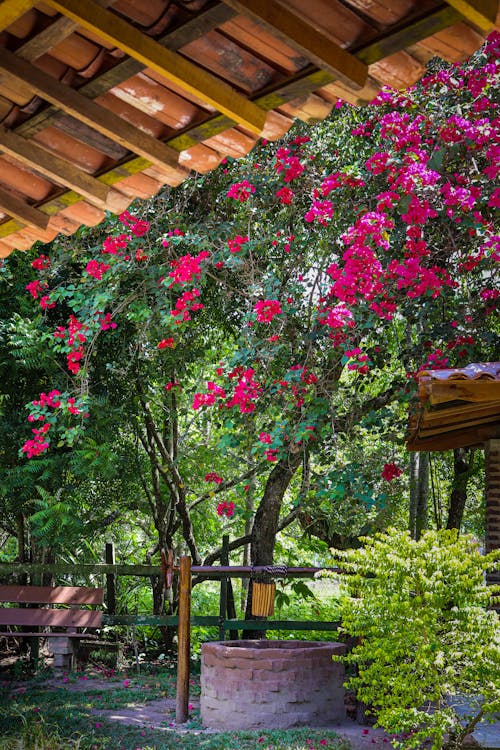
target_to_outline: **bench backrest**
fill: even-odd
[[[45,626],[77,628],[89,627],[95,628],[100,626],[102,621],[102,612],[89,609],[77,609],[77,605],[101,605],[103,601],[103,589],[84,587],[56,586],[55,587],[37,586],[4,585],[0,587],[0,602],[20,604],[62,604],[69,608],[52,609],[7,607],[0,607],[0,625]]]

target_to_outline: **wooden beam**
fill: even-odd
[[[0,5],[0,31],[4,30],[33,7],[34,3],[33,0],[3,0]]]
[[[425,418],[419,425],[419,433],[420,437],[431,437],[457,431],[485,425],[499,422],[499,413],[486,416],[475,418],[474,417],[464,418],[458,422],[450,423],[444,421],[435,425],[426,423]]]
[[[0,209],[8,214],[15,219],[19,221],[24,225],[28,225],[37,229],[45,230],[48,224],[49,216],[36,208],[32,207],[3,188],[0,188]]]
[[[157,164],[164,164],[181,172],[186,173],[178,164],[178,157],[175,151],[148,134],[137,128],[96,103],[89,100],[71,88],[47,76],[44,72],[4,49],[0,49],[0,81],[6,75],[27,85],[42,98],[124,146],[129,150]]]
[[[365,85],[368,73],[367,65],[338,45],[330,36],[326,35],[318,25],[314,26],[295,13],[292,9],[285,7],[275,0],[222,0],[238,12],[256,20],[273,34],[277,35],[321,69],[328,71],[351,88],[360,89]]]
[[[492,402],[496,401],[500,402],[500,381],[486,380],[449,380],[447,381],[432,381],[429,385],[429,402],[433,405],[455,400],[459,400],[471,402]]]
[[[95,205],[105,209],[109,191],[109,187],[68,162],[56,156],[38,145],[33,141],[29,141],[12,132],[0,127],[0,150],[12,156],[33,170],[64,186],[71,188]]]
[[[65,16],[60,16],[54,20],[51,24],[26,42],[22,46],[16,50],[16,54],[28,61],[32,62],[48,52],[51,48],[56,46],[74,32],[78,28],[78,24]],[[112,4],[115,0],[97,0],[102,7],[107,7]]]
[[[454,8],[467,20],[473,24],[487,35],[495,26],[496,16],[498,9],[498,0],[446,0],[447,3]]]
[[[409,451],[443,451],[463,447],[471,447],[475,446],[482,447],[485,441],[492,438],[498,437],[500,433],[500,429],[498,425],[492,425],[468,430],[451,432],[437,437],[427,438],[416,435],[411,436],[407,441],[406,446]]]
[[[181,56],[168,50],[149,37],[145,35],[117,15],[101,7],[92,0],[87,0],[83,3],[79,0],[47,0],[49,5],[112,44],[169,80],[202,99],[238,123],[243,125],[253,132],[258,134],[262,131],[265,121],[265,113],[256,105],[238,93],[227,84]]]
[[[51,48],[55,46],[65,39],[78,28],[78,24],[65,17],[59,17],[49,26],[26,42],[17,50],[16,54],[28,61],[32,62],[48,52]]]
[[[470,417],[481,418],[489,420],[496,417],[500,422],[500,401],[495,402],[471,403],[461,403],[456,405],[443,408],[424,409],[422,413],[422,419],[421,423],[425,428],[433,424],[450,425],[464,421]]]
[[[221,4],[202,11],[199,15],[175,29],[169,31],[157,40],[160,44],[174,51],[195,40],[234,17],[235,12],[225,5]],[[94,99],[142,71],[145,66],[140,62],[132,58],[127,58],[116,65],[112,68],[97,76],[79,88],[79,93],[83,94],[90,99]],[[51,106],[38,113],[25,122],[15,128],[16,132],[27,136],[31,136],[56,122],[60,126],[58,117],[59,113],[56,107]],[[16,52],[20,54],[26,45]],[[70,21],[61,17],[61,20]],[[231,120],[227,127],[231,126]]]
[[[354,54],[368,65],[379,61],[388,56],[405,49],[463,20],[463,16],[453,7],[445,5],[445,6],[422,17],[407,20],[390,31],[356,50]]]
[[[172,51],[177,51],[182,47],[198,39],[234,17],[236,13],[226,5],[220,4],[201,11],[195,18],[174,29],[170,30],[157,40],[159,44]],[[81,87],[79,91],[92,99],[99,96],[144,70],[145,65],[136,59],[130,57],[119,63],[109,70],[97,76]]]

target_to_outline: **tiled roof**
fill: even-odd
[[[357,105],[369,101],[385,83],[399,88],[414,84],[423,73],[425,64],[434,54],[455,62],[475,52],[497,19],[499,1],[478,2],[425,0],[276,0],[51,0],[33,3],[28,0],[3,0],[0,10],[0,258],[15,249],[28,249],[36,240],[49,241],[59,233],[72,234],[81,224],[94,225],[104,219],[104,211],[120,212],[136,197],[151,197],[164,185],[178,186],[192,170],[203,173],[215,168],[226,155],[237,157],[248,153],[260,136],[273,140],[284,134],[296,117],[311,123],[326,117],[339,97]]]
[[[500,381],[500,362],[492,362],[490,363],[472,363],[463,368],[431,370],[423,370],[418,373],[418,378],[420,383],[427,381],[475,380],[492,381]]]
[[[500,362],[473,363],[464,368],[433,370],[423,370],[418,375],[418,389],[419,403],[410,415],[408,431],[407,447],[411,450],[444,450],[461,447],[481,446],[488,439],[500,436]]]

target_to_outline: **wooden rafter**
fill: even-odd
[[[143,131],[122,119],[117,117],[110,111],[83,96],[69,87],[49,77],[42,71],[4,49],[0,49],[0,80],[6,75],[29,86],[32,91],[47,101],[132,151],[154,163],[164,164],[181,172],[185,173],[177,163],[178,157],[175,151]]]
[[[33,0],[3,0],[0,4],[0,31],[4,30],[13,23],[25,13],[33,7]]]
[[[431,12],[424,16],[409,20],[404,24],[385,33],[380,37],[358,49],[355,53],[358,58],[362,60],[368,65],[379,61],[388,56],[405,49],[463,20],[463,16],[453,7],[447,5]]]
[[[19,198],[15,197],[8,191],[0,187],[0,208],[12,217],[24,224],[44,231],[48,226],[49,216],[36,208],[29,205]]]
[[[338,45],[332,38],[324,33],[320,28],[313,26],[290,9],[273,0],[222,0],[228,5],[240,13],[255,19],[276,36],[276,31],[284,40],[321,69],[329,71],[337,78],[352,88],[359,89],[365,85],[368,72],[367,66],[361,61]]]
[[[198,39],[234,17],[235,12],[227,6],[221,4],[204,9],[196,18],[189,21],[174,30],[170,30],[157,40],[160,45],[174,52]],[[80,91],[90,98],[95,98],[144,70],[146,66],[138,60],[131,57],[121,62],[110,70],[96,77],[91,81],[83,86]]]
[[[62,185],[74,190],[95,205],[105,209],[109,191],[109,187],[68,162],[56,156],[35,143],[0,127],[0,150],[12,156],[35,171]]]
[[[466,19],[472,23],[484,32],[489,33],[495,26],[496,15],[498,8],[498,4],[497,0],[446,0],[447,3],[458,11]]]
[[[54,21],[46,28],[24,43],[20,48],[16,50],[16,54],[28,61],[33,61],[37,59],[48,52],[52,47],[56,46],[78,29],[78,24],[69,18],[62,16]],[[99,0],[101,6],[106,7],[112,4],[114,0]]]
[[[233,10],[224,5],[217,5],[202,11],[199,16],[187,22],[173,31],[169,31],[160,38],[158,42],[169,49],[175,51],[232,18],[235,14]],[[127,58],[79,88],[79,92],[90,99],[94,99],[107,92],[142,71],[145,66],[134,58]],[[56,107],[51,107],[35,115],[25,122],[16,127],[16,132],[28,136],[32,136],[57,121],[60,114]],[[30,42],[18,49],[17,54],[21,54]],[[61,17],[59,21],[68,20]],[[33,41],[39,38],[39,34]],[[226,127],[230,127],[229,121]],[[224,117],[225,122],[229,119]]]
[[[258,135],[264,127],[266,114],[256,105],[238,93],[228,85],[181,56],[167,49],[135,28],[115,14],[101,7],[92,0],[87,0],[83,3],[78,0],[47,0],[49,5],[112,44],[188,92],[192,93]]]
[[[55,46],[65,39],[77,29],[78,25],[70,19],[63,17],[59,17],[55,22],[23,44],[17,51],[17,54],[24,59],[31,62],[37,59],[48,52],[54,46]]]

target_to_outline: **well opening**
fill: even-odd
[[[332,642],[284,641],[257,640],[253,641],[231,641],[202,644],[201,675],[201,718],[204,726],[221,730],[271,728],[286,728],[298,726],[333,726],[345,717],[344,696],[344,665],[332,660],[332,656],[343,654],[345,650],[344,644]]]

